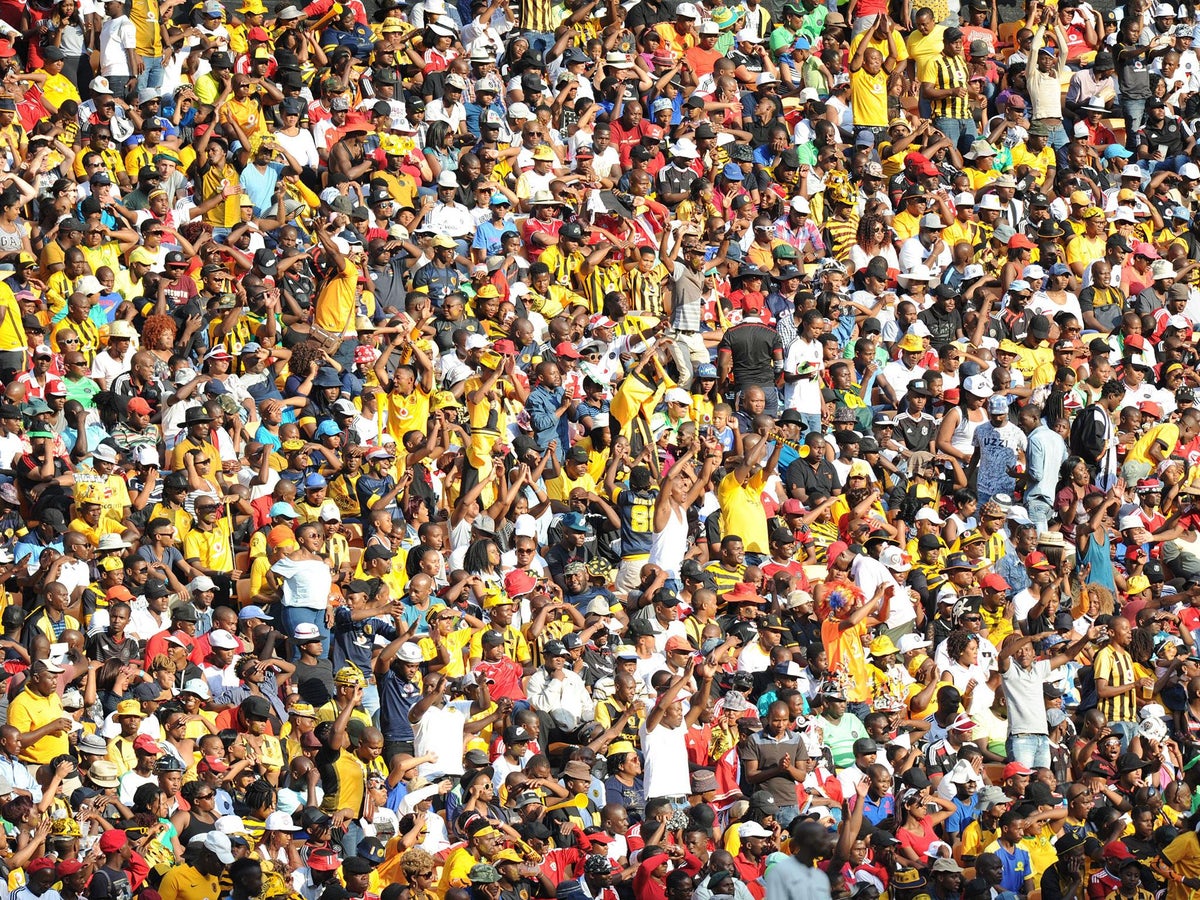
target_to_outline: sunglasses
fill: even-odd
[[[78,338],[68,339],[64,338],[59,340],[59,343],[65,345],[76,345],[80,343],[80,341]]]

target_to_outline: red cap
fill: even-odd
[[[1024,564],[1027,568],[1034,569],[1052,569],[1053,566],[1042,552],[1035,551],[1028,554],[1024,557]]]
[[[207,756],[197,765],[197,771],[210,772],[220,774],[228,771],[228,766],[224,761],[217,757],[211,756]]]
[[[1102,857],[1111,860],[1119,860],[1132,859],[1133,855],[1126,845],[1121,840],[1116,840],[1105,845],[1102,851]]]
[[[1010,589],[1008,582],[1001,576],[995,573],[989,573],[980,580],[980,588],[1002,591],[1006,591]]]
[[[673,635],[667,641],[665,647],[665,653],[670,653],[678,651],[690,652],[694,649],[689,641],[685,638],[678,635]]]
[[[1156,477],[1149,477],[1138,480],[1135,487],[1136,491],[1157,491],[1162,489],[1162,482]]]
[[[805,513],[805,509],[802,503],[798,500],[794,498],[790,498],[784,502],[781,509],[782,513],[788,515],[800,515]]]
[[[312,851],[308,857],[308,864],[309,868],[315,871],[334,871],[340,866],[341,862],[334,850],[323,848]]]
[[[849,549],[848,544],[843,541],[835,541],[829,545],[826,555],[827,565],[832,566],[835,561],[844,553]]]
[[[536,584],[536,580],[527,571],[515,569],[507,574],[504,579],[504,585],[505,593],[512,597],[517,597],[531,592]]]
[[[663,136],[663,130],[659,126],[653,125],[648,125],[643,135],[644,138],[652,138],[656,140],[661,140]]]
[[[56,862],[55,858],[47,856],[43,856],[31,860],[24,865],[25,873],[30,874],[40,871],[55,868]]]
[[[1019,762],[1014,761],[1007,764],[1003,770],[1003,778],[1006,779],[1018,775],[1032,775],[1033,773],[1030,768]]]
[[[497,341],[493,345],[493,350],[500,355],[511,356],[515,356],[517,351],[514,342],[508,339],[502,339]]]
[[[1009,240],[1007,244],[1008,249],[1033,249],[1034,245],[1029,238],[1022,234],[1014,234]]]
[[[146,734],[141,734],[136,737],[133,743],[134,750],[139,750],[145,753],[156,754],[163,753],[160,745],[150,736]]]
[[[47,395],[58,396],[66,396],[67,392],[66,389],[61,380],[55,380],[48,383],[46,389]]]
[[[1144,413],[1150,415],[1152,418],[1159,419],[1163,418],[1164,412],[1161,405],[1152,401],[1144,401],[1138,404],[1138,409]]]
[[[564,341],[556,345],[554,349],[555,355],[560,358],[573,359],[580,359],[581,355],[572,343]]]
[[[750,295],[744,295],[741,301],[743,311],[749,314],[756,314],[761,312],[763,307],[762,298],[758,296]]]
[[[1136,335],[1129,335],[1124,337],[1124,347],[1140,350],[1146,349],[1147,343],[1143,336],[1135,334]]]
[[[105,599],[109,601],[117,600],[125,602],[131,602],[134,598],[132,594],[127,588],[122,585],[111,587],[105,594]]]
[[[1159,254],[1152,244],[1144,242],[1134,242],[1133,247],[1133,251],[1134,255],[1139,255],[1152,260],[1161,258]]]
[[[99,843],[100,850],[106,854],[110,854],[115,852],[125,845],[127,841],[127,836],[125,831],[120,829],[114,829],[105,832],[100,838]]]
[[[66,859],[58,862],[55,867],[56,875],[60,878],[68,877],[77,873],[83,869],[83,863],[77,859]]]
[[[17,55],[15,50],[11,44],[6,40],[4,41],[0,41],[0,58],[9,58],[14,57]]]
[[[904,161],[906,165],[910,165],[916,169],[919,174],[926,176],[937,176],[939,172],[926,155],[918,152],[907,153]]]
[[[151,409],[147,401],[140,397],[133,397],[128,401],[127,408],[130,413],[146,415],[151,414]]]
[[[260,26],[255,26],[248,30],[246,37],[250,41],[254,41],[266,43],[270,43],[270,37],[266,30]]]

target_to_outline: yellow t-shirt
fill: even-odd
[[[408,432],[414,430],[424,430],[428,424],[430,400],[429,394],[418,384],[410,394],[404,395],[394,391],[384,395],[388,431],[396,442],[397,446],[402,446],[401,439]]]
[[[441,670],[441,674],[450,678],[463,677],[466,673],[466,663],[464,657],[463,650],[469,647],[473,636],[472,630],[468,628],[462,628],[451,632],[442,639],[442,643],[446,646],[449,656],[449,661]],[[426,662],[432,661],[438,658],[437,648],[433,640],[429,637],[424,637],[417,642]]]
[[[60,74],[48,76],[42,87],[42,92],[46,99],[56,107],[60,106],[67,100],[74,100],[77,104],[81,99],[79,93],[74,84],[65,76]]]
[[[219,519],[212,531],[206,532],[194,527],[189,533],[184,541],[184,557],[189,560],[196,559],[201,567],[225,573],[231,572],[233,568],[233,554],[227,519]]]
[[[1200,837],[1193,830],[1187,830],[1167,846],[1162,852],[1164,856],[1181,879],[1191,879],[1200,878]],[[1193,892],[1180,881],[1172,879],[1167,882],[1167,900],[1189,900]]]
[[[888,73],[883,69],[873,75],[867,72],[865,68],[850,73],[851,99],[855,125],[870,127],[886,127],[888,123],[887,97]]]
[[[359,275],[358,269],[349,259],[345,259],[342,271],[330,279],[322,290],[316,302],[314,324],[318,328],[332,335],[340,335],[353,330],[355,303],[355,291]]]
[[[9,704],[7,722],[22,733],[33,732],[53,721],[65,716],[59,695],[55,693],[44,697],[36,694],[27,687]],[[20,755],[21,761],[47,764],[55,757],[69,752],[68,731],[57,735],[47,735],[22,749]]]
[[[162,57],[162,46],[158,0],[132,0],[129,17],[135,28],[136,42],[136,51],[141,57]]]
[[[1082,263],[1085,269],[1105,255],[1106,249],[1106,236],[1101,236],[1094,238],[1088,238],[1081,234],[1068,244],[1066,258],[1067,264]]]
[[[769,553],[766,513],[761,500],[761,493],[765,482],[762,472],[756,473],[742,486],[732,471],[720,483],[717,496],[721,511],[720,528],[723,535],[737,535],[742,538],[745,552]]]
[[[1056,157],[1053,149],[1048,145],[1036,154],[1029,151],[1023,141],[1012,148],[1012,164],[1014,169],[1023,166],[1027,166],[1040,182],[1044,178],[1048,170],[1056,165]]]
[[[204,170],[200,177],[197,194],[198,201],[202,202],[220,194],[227,184],[237,185],[239,181],[238,172],[227,162],[223,167],[209,166]],[[238,193],[234,192],[204,214],[204,220],[215,227],[232,227],[240,221],[240,209]]]
[[[205,876],[192,866],[184,864],[169,868],[160,883],[159,892],[163,900],[217,900],[221,896],[220,879],[214,876]]]
[[[1176,424],[1164,423],[1153,427],[1138,440],[1129,451],[1126,458],[1126,462],[1137,462],[1153,464],[1149,456],[1150,449],[1157,441],[1166,446],[1162,453],[1162,457],[1169,457],[1179,441],[1179,429]]]
[[[592,476],[586,472],[577,480],[573,480],[568,477],[564,468],[557,477],[546,484],[546,491],[549,499],[567,502],[571,492],[576,488],[581,488],[588,492],[599,493],[597,485]]]
[[[505,654],[510,658],[523,664],[531,661],[532,657],[528,642],[522,633],[510,624],[504,631],[504,642]],[[472,634],[469,654],[471,659],[482,658],[482,636],[485,631],[481,630]]]
[[[4,318],[0,325],[0,352],[13,352],[23,350],[28,342],[22,322],[22,312],[13,292],[6,283],[0,282],[0,307],[5,310]]]
[[[944,42],[944,27],[936,24],[928,36],[924,35],[918,30],[914,30],[907,38],[905,43],[908,56],[915,62],[918,72],[925,63],[942,54]]]

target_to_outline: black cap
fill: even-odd
[[[270,718],[271,708],[267,698],[253,695],[243,700],[241,704],[241,709],[244,716],[249,719],[253,719],[264,720]]]
[[[272,274],[277,270],[278,260],[274,253],[266,248],[257,250],[254,256],[254,265],[259,269],[266,274]]]

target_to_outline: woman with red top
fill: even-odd
[[[901,795],[898,805],[900,822],[895,835],[900,844],[895,851],[897,856],[911,865],[920,867],[926,864],[926,855],[931,845],[939,839],[934,829],[951,816],[956,807],[953,802],[928,791],[909,787]],[[926,803],[934,803],[939,807],[938,811],[930,813]]]

